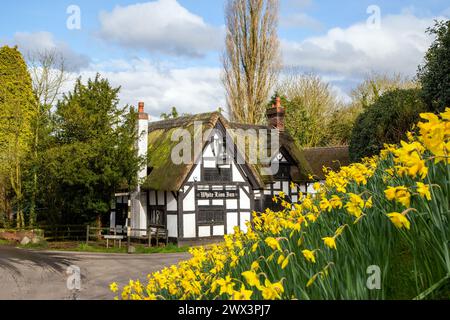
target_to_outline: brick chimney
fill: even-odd
[[[273,107],[268,108],[266,114],[268,121],[268,125],[272,128],[278,129],[280,131],[284,131],[285,129],[285,110],[283,106],[281,105],[281,101],[280,97],[276,97],[276,103],[271,106]]]
[[[149,117],[147,113],[145,113],[145,107],[144,102],[139,102],[138,107],[138,114],[139,120],[149,120]]]
[[[141,157],[146,157],[148,150],[148,129],[149,115],[145,111],[145,107],[144,102],[139,102],[138,107],[138,143],[137,141],[138,155]],[[146,178],[147,174],[147,166],[143,166],[139,172],[138,177],[142,179]]]

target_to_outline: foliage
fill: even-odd
[[[285,79],[278,84],[276,95],[282,96],[282,105],[286,108],[285,124],[287,129],[294,138],[298,144],[304,147],[312,147],[323,146],[328,144],[327,138],[329,134],[329,124],[332,114],[338,107],[338,102],[328,83],[324,82],[319,76],[312,74],[289,74]]]
[[[342,146],[349,145],[350,143],[351,135],[357,118],[361,112],[357,106],[352,104],[340,107],[332,113],[327,126],[327,135],[325,139],[327,145]]]
[[[175,119],[180,117],[179,111],[175,108],[177,107],[172,107],[171,111],[168,113],[162,113],[160,116],[161,119],[164,120]],[[190,114],[183,113],[181,116],[187,116]]]
[[[91,222],[95,219],[100,217],[104,218],[109,211],[114,192],[122,187],[135,185],[137,173],[141,160],[137,156],[135,145],[137,137],[136,122],[137,114],[128,107],[120,108],[117,96],[120,88],[112,88],[106,80],[97,75],[93,80],[89,79],[87,84],[83,84],[79,78],[76,83],[73,92],[66,94],[58,104],[54,117],[53,142],[38,158],[39,174],[41,207],[48,208],[46,218],[48,223],[70,223]]]
[[[390,91],[393,91],[397,89],[419,89],[419,84],[400,74],[395,74],[391,75],[385,74],[372,73],[367,75],[363,82],[350,92],[352,101],[351,104],[353,108],[358,109],[362,112],[374,103],[384,94]]]
[[[416,89],[402,90],[398,89],[393,91],[389,91],[383,94],[374,104],[367,108],[357,119],[352,131],[350,146],[350,155],[353,161],[357,161],[365,157],[375,155],[382,149],[384,144],[398,143],[405,138],[407,133],[417,121],[420,113],[427,110],[421,100],[421,95],[420,90]]]
[[[435,36],[435,39],[425,56],[425,63],[419,67],[418,73],[418,77],[422,85],[424,100],[430,110],[440,112],[450,105],[450,20],[445,21],[436,21],[435,25],[427,30],[429,34]]]
[[[301,195],[302,202],[291,204],[284,193],[273,198],[285,208],[281,213],[268,210],[260,214],[254,213],[252,223],[248,223],[246,233],[236,229],[234,234],[225,236],[225,243],[208,248],[192,248],[192,259],[150,275],[147,282],[132,281],[120,290],[115,282],[109,287],[123,299],[384,299],[399,298],[399,285],[413,289],[403,294],[408,298],[428,298],[450,279],[450,212],[449,208],[450,184],[450,163],[448,155],[450,148],[450,108],[439,117],[429,113],[421,115],[423,121],[418,124],[419,133],[398,145],[386,145],[379,155],[342,168],[340,172],[328,171],[325,185],[315,184],[317,195]],[[371,290],[370,284],[377,286],[376,277],[366,272],[374,265],[380,268],[380,290]],[[398,274],[413,275],[405,279],[408,285],[398,283]],[[398,263],[399,256],[407,256],[408,263]]]
[[[36,98],[35,113],[36,111],[36,118],[33,124],[33,133],[32,160],[28,162],[28,166],[26,172],[27,174],[24,180],[27,185],[28,194],[26,195],[29,200],[29,222],[30,226],[35,225],[37,219],[36,204],[36,197],[38,190],[38,173],[36,164],[40,153],[45,150],[45,146],[50,139],[51,109],[61,94],[63,86],[68,79],[64,57],[59,53],[54,50],[38,51],[30,52],[27,57],[33,87],[33,91]]]
[[[24,205],[24,190],[22,182],[22,174],[25,160],[31,148],[33,136],[32,124],[34,123],[36,116],[36,109],[35,111],[36,100],[32,90],[32,82],[25,62],[21,54],[17,48],[5,47],[0,48],[0,181],[7,184],[10,189],[14,192],[14,204],[16,215],[17,226],[22,228],[25,224],[25,220],[23,207]],[[9,191],[4,190],[3,195]]]

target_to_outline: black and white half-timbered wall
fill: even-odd
[[[111,226],[124,226],[128,223],[126,217],[129,204],[132,212],[130,224],[131,228],[142,230],[133,232],[133,237],[146,237],[146,231],[149,226],[162,226],[168,230],[169,238],[183,244],[214,240],[227,234],[233,233],[236,226],[245,232],[247,222],[252,220],[252,211],[260,212],[267,208],[278,209],[272,201],[273,196],[282,191],[294,202],[298,202],[298,192],[308,193],[313,191],[307,182],[310,175],[314,174],[303,151],[298,148],[290,135],[284,131],[284,109],[278,104],[267,110],[268,126],[256,126],[229,122],[218,112],[183,117],[157,122],[148,122],[148,115],[144,113],[144,103],[139,103],[139,118],[138,125],[140,136],[137,146],[139,155],[148,157],[148,166],[139,172],[140,184],[137,190],[117,194],[116,203],[111,214]],[[242,155],[234,143],[236,136],[230,138],[230,131],[235,135],[250,129],[256,132],[260,129],[270,130],[274,128],[279,130],[280,147],[274,154],[272,161],[277,162],[278,171],[273,175],[262,175],[260,165],[242,161],[242,157],[249,159],[248,155]],[[175,131],[183,129],[195,136],[197,128],[199,123],[204,133],[212,129],[212,133],[204,139],[199,157],[188,164],[175,164],[171,156],[180,141],[172,141]],[[248,148],[244,153],[257,152]],[[296,184],[292,189],[291,182]]]

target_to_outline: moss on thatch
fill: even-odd
[[[334,171],[338,171],[342,166],[346,166],[351,163],[349,155],[349,149],[346,145],[341,147],[334,147],[312,148],[304,149],[303,152],[307,161],[309,162],[314,173],[315,178],[319,180],[325,180],[325,175],[322,169],[325,167]]]
[[[214,128],[219,121],[225,129],[241,129],[245,130],[250,129],[270,129],[266,126],[259,126],[231,123],[226,120],[220,113],[215,112],[182,117],[174,119],[150,123],[149,128],[149,134],[148,165],[151,171],[143,185],[144,189],[171,191],[178,191],[184,183],[192,169],[193,164],[187,164],[175,165],[171,159],[171,154],[174,147],[178,145],[179,141],[172,141],[172,136],[176,129],[184,129],[188,131],[192,137],[201,133],[199,132],[194,132],[194,123],[198,122],[202,124],[203,136],[206,130]],[[296,146],[294,141],[288,133],[284,132],[280,134],[280,141],[281,147],[285,149],[294,160],[298,169],[292,172],[294,181],[298,182],[305,181],[312,171],[301,150]],[[264,185],[272,181],[272,177],[261,174],[262,168],[262,164],[246,164],[249,170],[253,176],[258,188],[264,188]],[[250,159],[247,155],[257,150],[250,150],[247,144],[246,150],[237,150],[242,154],[246,154],[246,159]]]

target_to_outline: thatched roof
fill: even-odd
[[[172,134],[178,129],[185,129],[190,133],[192,137],[200,132],[194,132],[194,123],[199,122],[202,124],[203,134],[206,130],[214,128],[219,122],[226,129],[271,129],[266,126],[258,126],[232,123],[227,120],[218,112],[208,113],[149,123],[149,134],[148,165],[151,171],[142,186],[145,189],[171,191],[178,191],[188,177],[193,168],[194,164],[183,164],[177,165],[172,162],[171,157],[172,150],[179,142],[175,142],[171,141]],[[312,171],[302,152],[296,145],[289,133],[281,132],[280,139],[281,148],[287,151],[297,165],[298,169],[290,173],[297,182],[305,181]],[[247,167],[253,177],[255,187],[264,188],[265,184],[271,181],[271,177],[265,176],[261,174],[261,167],[257,164],[247,164]],[[246,153],[253,152],[247,148]],[[245,153],[241,150],[238,150],[241,154]]]
[[[342,147],[334,147],[312,148],[308,148],[303,150],[304,154],[312,169],[314,173],[314,177],[319,180],[324,180],[325,176],[323,171],[323,167],[329,168],[335,171],[339,171],[340,167],[349,165],[351,162],[349,156],[349,150],[347,145]]]

